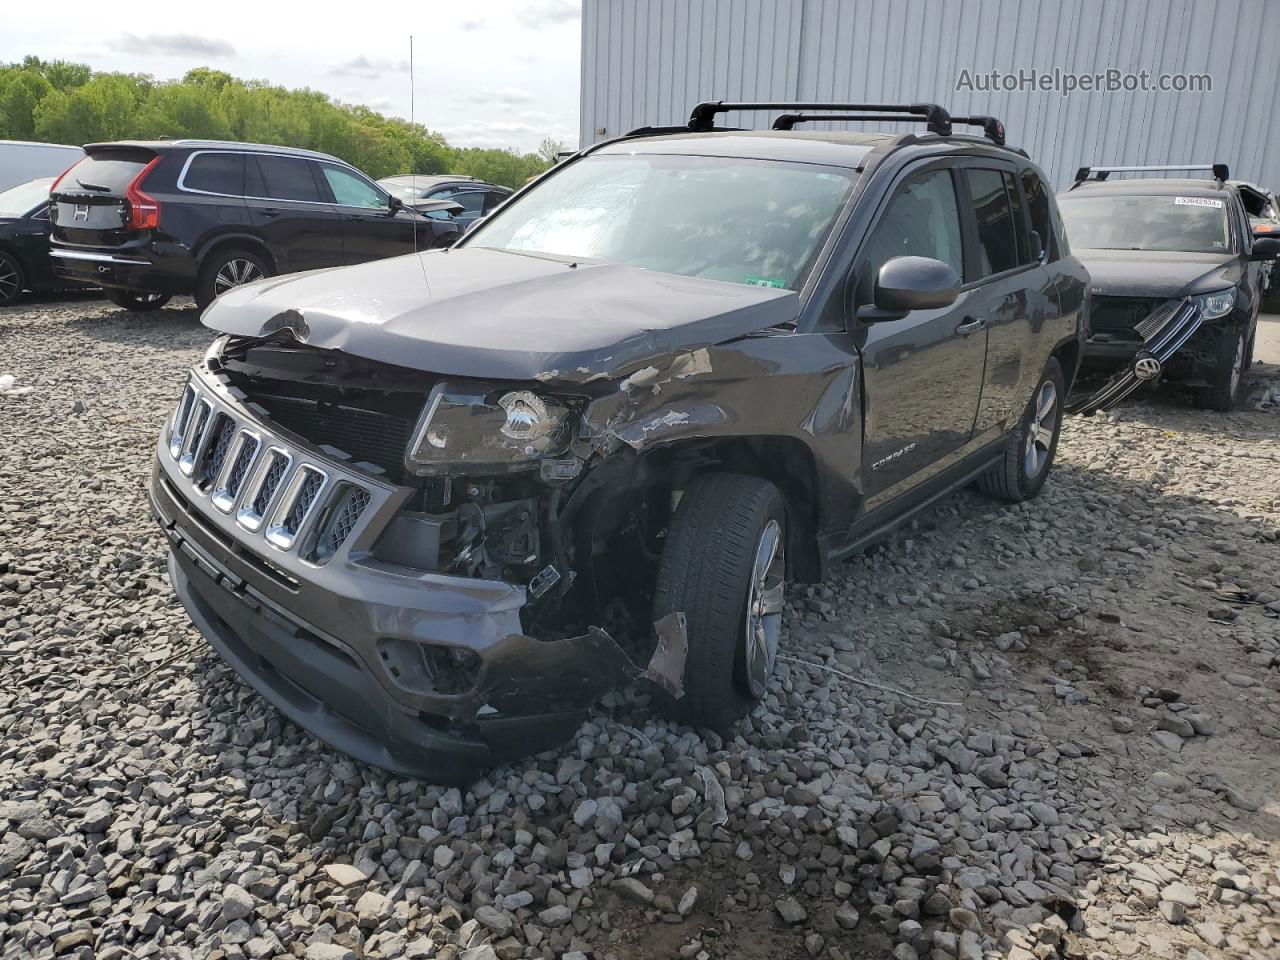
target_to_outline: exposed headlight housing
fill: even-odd
[[[1229,314],[1234,307],[1235,301],[1235,290],[1233,288],[1199,296],[1194,298],[1195,302],[1199,305],[1206,320],[1218,319]]]
[[[561,452],[569,441],[571,410],[560,401],[525,390],[512,390],[501,385],[447,383],[438,384],[432,391],[406,454],[406,466],[412,474],[427,476],[462,471],[470,473],[503,472],[531,468],[542,458]]]

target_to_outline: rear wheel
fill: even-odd
[[[990,471],[978,478],[977,485],[984,493],[1011,502],[1019,502],[1036,497],[1047,478],[1055,456],[1059,438],[1065,394],[1065,377],[1056,358],[1050,359],[1016,429],[1007,437],[1004,454],[1001,459]]]
[[[765,694],[777,654],[784,604],[786,521],[783,498],[773,483],[754,477],[724,472],[699,476],[688,488],[671,520],[657,578],[653,614],[655,621],[673,612],[685,613],[689,645],[682,698],[676,700],[660,690],[657,694],[662,711],[673,720],[695,727],[725,732]]]
[[[159,309],[165,305],[170,299],[170,295],[152,292],[126,290],[113,288],[107,288],[105,292],[108,299],[114,304],[125,309],[136,312],[147,312]]]
[[[10,306],[18,302],[24,289],[24,276],[20,263],[10,254],[0,251],[0,307]]]
[[[265,260],[257,254],[244,249],[234,248],[215,252],[202,266],[195,295],[197,306],[202,310],[206,308],[219,296],[235,287],[271,276],[271,272]]]
[[[1248,333],[1242,324],[1236,324],[1222,330],[1215,345],[1215,363],[1207,378],[1211,384],[1200,391],[1198,399],[1200,407],[1221,412],[1229,412],[1234,407],[1244,374],[1249,364],[1252,345]]]

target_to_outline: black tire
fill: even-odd
[[[0,307],[12,306],[20,300],[25,287],[25,276],[20,263],[15,257],[5,251],[0,251]]]
[[[243,248],[227,248],[216,251],[202,264],[196,286],[195,297],[198,308],[202,311],[208,307],[218,295],[241,284],[272,276],[273,272],[264,258],[259,254]]]
[[[1059,439],[1065,396],[1065,378],[1057,358],[1050,358],[1016,428],[1006,439],[1003,457],[992,469],[978,478],[977,485],[983,493],[1010,502],[1021,502],[1035,497],[1044,485],[1053,463]],[[1051,409],[1044,410],[1046,398],[1051,387]],[[1034,461],[1031,456],[1031,445],[1034,441],[1036,451]]]
[[[685,614],[689,646],[682,698],[676,699],[660,690],[656,691],[658,709],[672,721],[725,733],[762,695],[772,663],[771,656],[753,695],[747,650],[748,606],[752,597],[753,569],[763,537],[772,534],[778,538],[776,566],[769,564],[772,601],[777,609],[767,617],[774,654],[781,622],[786,540],[785,505],[775,485],[755,477],[726,472],[700,475],[687,489],[670,522],[656,581],[653,614],[655,621],[677,610]]]
[[[1201,408],[1222,412],[1230,412],[1235,405],[1244,374],[1249,366],[1249,356],[1252,346],[1248,333],[1242,324],[1234,324],[1223,329],[1216,341],[1214,353],[1215,359],[1213,368],[1207,372],[1208,387],[1202,388],[1197,395],[1198,404]]]
[[[140,291],[127,290],[114,288],[106,288],[105,292],[108,299],[117,306],[135,312],[148,312],[160,309],[170,300],[170,295]]]

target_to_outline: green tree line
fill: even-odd
[[[376,178],[410,172],[464,174],[515,188],[550,165],[541,155],[510,150],[450,147],[442,135],[418,124],[387,117],[365,107],[340,103],[314,89],[288,89],[254,80],[245,81],[218,70],[200,68],[189,71],[181,80],[163,81],[144,74],[97,72],[82,64],[27,57],[24,61],[0,66],[0,138],[76,144],[124,139],[199,138],[267,143],[319,150],[341,158]]]

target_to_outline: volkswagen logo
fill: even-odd
[[[78,204],[74,206],[73,221],[87,221],[88,218],[89,208],[87,204]]]
[[[1155,357],[1148,355],[1138,357],[1134,364],[1134,373],[1137,378],[1144,381],[1148,381],[1156,379],[1160,375],[1162,368],[1160,363]]]

